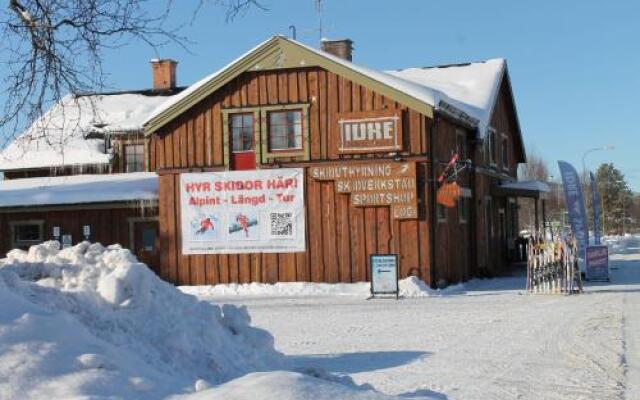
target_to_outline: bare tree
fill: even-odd
[[[64,95],[101,90],[104,86],[104,76],[102,67],[104,51],[137,40],[145,43],[154,49],[168,43],[177,43],[184,46],[189,42],[179,34],[181,26],[169,24],[169,18],[178,4],[171,0],[8,0],[8,7],[0,12],[0,61],[5,69],[3,80],[5,100],[0,119],[0,132],[5,140],[43,115],[45,110],[62,99]],[[189,6],[193,7],[194,16],[208,3],[224,6],[228,21],[252,7],[263,8],[258,0],[191,0]],[[184,8],[186,1],[182,0],[179,5]]]

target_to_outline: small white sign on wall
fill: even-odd
[[[67,248],[72,246],[72,235],[66,234],[62,236],[62,248]]]
[[[59,226],[54,226],[52,232],[53,230],[53,235],[55,238],[59,238],[61,233],[60,228]]]

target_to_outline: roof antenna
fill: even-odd
[[[319,27],[318,28],[320,41],[322,41],[323,37],[323,7],[322,0],[315,0],[315,4],[316,10],[318,14],[319,23]]]
[[[295,40],[296,40],[296,29],[295,25],[290,25],[289,28],[290,32],[291,30],[292,35],[292,39]]]

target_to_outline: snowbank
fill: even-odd
[[[355,296],[368,297],[370,293],[370,283],[366,282],[350,283],[338,283],[334,284],[302,282],[281,282],[273,284],[256,283],[240,284],[221,284],[213,286],[183,286],[178,288],[184,292],[199,297],[250,296],[274,296],[287,297],[310,296]],[[410,298],[436,296],[460,291],[464,287],[460,284],[441,290],[433,290],[417,277],[412,276],[399,281],[400,297]]]
[[[351,386],[316,378],[305,374],[290,372],[279,371],[267,373],[253,373],[216,388],[204,390],[195,394],[174,397],[173,400],[199,400],[222,399],[245,400],[300,400],[304,399],[321,400],[351,399],[356,400],[387,400],[400,398],[383,395],[371,390],[364,390]]]
[[[603,236],[601,240],[602,244],[609,246],[609,254],[633,254],[637,253],[639,249],[636,244],[637,241],[640,240],[640,235],[626,234],[622,236],[617,235],[607,236]]]
[[[203,387],[232,379],[250,372],[277,369],[283,364],[284,357],[274,350],[272,336],[267,332],[250,326],[250,318],[244,307],[213,305],[181,292],[159,278],[127,250],[117,245],[106,247],[86,242],[60,251],[58,242],[47,242],[33,247],[28,252],[13,249],[0,264],[0,398],[67,398],[77,396],[112,396],[128,398],[156,398],[192,390],[196,381]]]

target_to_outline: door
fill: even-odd
[[[160,264],[159,261],[159,252],[158,221],[148,221],[133,221],[133,227],[134,251],[139,261],[144,263],[157,273],[159,273]]]
[[[230,155],[230,167],[234,170],[251,170],[256,168],[256,159],[254,133],[255,131],[255,122],[253,113],[238,113],[229,115],[230,146],[231,150]]]

